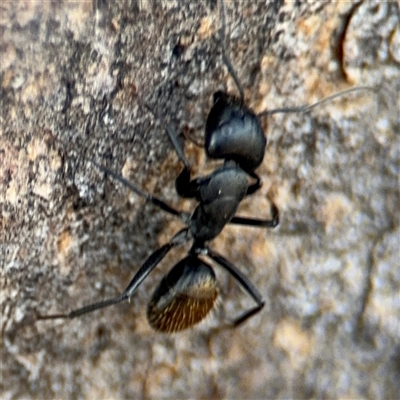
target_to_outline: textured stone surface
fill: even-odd
[[[152,332],[145,318],[146,304],[157,282],[185,251],[172,252],[144,283],[130,302],[73,320],[35,321],[35,313],[63,312],[121,292],[147,256],[179,229],[181,224],[143,201],[85,161],[84,155],[96,158],[176,207],[193,209],[193,204],[176,199],[173,182],[181,167],[161,126],[139,104],[139,98],[147,102],[180,133],[188,133],[200,140],[213,92],[220,89],[235,93],[234,83],[222,64],[218,40],[219,14],[215,2],[40,2],[12,2],[2,4],[1,36],[0,229],[2,359],[2,399],[17,398],[394,398],[400,390],[399,147],[400,33],[397,3],[341,3],[305,5],[228,2],[228,52],[243,84],[247,103],[256,111],[310,103],[352,86],[370,85],[380,89],[377,97],[363,92],[343,97],[305,114],[277,114],[264,123],[269,141],[264,162],[259,171],[264,187],[242,205],[241,214],[268,217],[270,197],[280,206],[281,225],[272,231],[230,226],[211,245],[231,260],[252,280],[267,301],[263,311],[238,329],[214,334],[212,329],[252,304],[235,283],[216,267],[222,293],[220,304],[211,317],[193,330],[170,336]],[[196,173],[207,172],[208,164],[201,150],[186,142],[186,151]]]

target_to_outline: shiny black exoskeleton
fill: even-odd
[[[194,198],[198,204],[192,216],[174,209],[161,200],[144,192],[111,170],[90,160],[99,168],[124,184],[137,194],[169,213],[180,217],[187,226],[179,232],[167,243],[150,255],[121,295],[80,308],[68,314],[49,315],[38,317],[42,319],[55,318],[73,318],[129,299],[143,281],[172,248],[193,239],[193,244],[187,257],[177,263],[162,280],[156,289],[149,303],[147,313],[149,323],[155,330],[167,332],[181,331],[201,321],[212,309],[218,294],[218,289],[215,275],[211,266],[201,259],[199,255],[207,256],[232,275],[250,297],[255,301],[256,305],[232,321],[231,326],[237,326],[262,309],[264,302],[261,295],[246,277],[230,262],[207,246],[206,242],[215,238],[228,223],[238,224],[260,227],[276,227],[279,221],[277,208],[272,203],[271,208],[272,219],[268,220],[245,218],[236,215],[238,207],[245,197],[255,192],[260,186],[260,180],[255,171],[263,159],[267,141],[257,116],[243,104],[243,90],[224,48],[225,22],[225,4],[221,2],[222,18],[221,40],[224,61],[237,85],[240,95],[238,99],[221,92],[214,93],[214,102],[206,123],[205,132],[205,152],[211,158],[224,160],[223,165],[205,177],[191,179],[190,167],[182,148],[173,129],[164,123],[167,133],[176,152],[184,167],[176,181],[176,190],[181,197]],[[146,106],[161,122],[162,118],[154,114],[150,107]]]
[[[205,151],[210,158],[218,159],[231,160],[235,161],[243,170],[252,175],[257,167],[259,167],[263,160],[267,141],[257,116],[249,109],[243,105],[242,101],[221,92],[214,93],[214,103],[207,120],[205,132]]]

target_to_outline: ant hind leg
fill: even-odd
[[[136,290],[152,271],[162,260],[169,251],[176,246],[185,243],[188,239],[187,235],[189,230],[185,228],[177,233],[170,241],[152,253],[147,259],[133,278],[122,294],[111,298],[84,306],[69,313],[44,315],[37,315],[37,320],[56,319],[72,319],[94,311],[114,305],[130,299]]]
[[[231,275],[249,296],[253,299],[256,304],[255,306],[245,311],[240,315],[230,322],[224,325],[221,329],[230,328],[234,328],[240,325],[250,318],[256,314],[261,311],[265,304],[265,303],[261,295],[255,287],[250,281],[239,269],[226,259],[222,256],[209,248],[204,249],[208,256],[223,268]]]

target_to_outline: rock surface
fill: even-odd
[[[179,334],[162,335],[152,331],[146,320],[146,304],[159,280],[186,250],[173,252],[145,281],[130,302],[71,320],[36,321],[36,314],[64,312],[121,292],[147,256],[181,227],[179,222],[145,202],[92,166],[85,158],[92,157],[178,208],[193,209],[193,203],[177,200],[173,184],[181,166],[160,123],[140,104],[146,102],[180,134],[188,134],[201,141],[204,124],[215,90],[237,91],[222,62],[218,33],[221,22],[217,2],[168,1],[62,2],[13,2],[2,4],[1,38],[0,231],[2,359],[2,399],[27,398],[361,398],[388,399],[397,397],[400,390],[399,150],[400,32],[398,4],[381,2],[300,4],[227,2],[227,49],[245,90],[246,103],[256,111],[309,104],[341,90],[365,84],[379,89],[376,94],[357,92],[317,107],[311,113],[277,114],[264,121],[268,142],[264,162],[258,171],[263,181],[262,189],[245,201],[240,214],[268,218],[270,198],[280,209],[281,225],[272,231],[230,226],[210,245],[237,265],[249,277],[267,301],[264,310],[238,329],[215,333],[215,328],[253,304],[229,277],[216,267],[222,298],[213,315],[197,327]],[[210,165],[202,151],[187,140],[185,150],[196,173],[205,173]]]

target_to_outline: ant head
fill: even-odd
[[[218,294],[217,281],[212,267],[195,256],[191,255],[185,258],[176,265],[161,281],[154,293],[148,305],[147,316],[149,322],[153,329],[163,332],[174,332],[186,329],[194,325],[203,320],[213,307]]]
[[[208,156],[215,159],[233,160],[239,164],[241,168],[247,172],[253,172],[261,163],[263,159],[267,140],[256,115],[239,100],[222,92],[216,92],[214,95],[214,103],[207,119],[205,131],[205,149]]]

